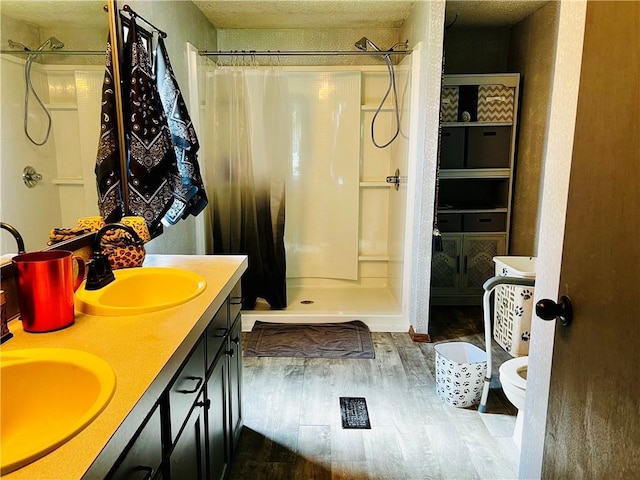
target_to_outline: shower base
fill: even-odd
[[[255,310],[242,310],[243,331],[250,331],[256,321],[288,323],[319,323],[361,320],[374,332],[407,332],[409,327],[406,319],[402,316],[401,307],[388,288],[368,287],[333,288],[329,287],[289,286],[287,290],[289,306],[283,310],[271,310],[267,303],[259,299]]]

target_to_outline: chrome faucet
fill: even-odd
[[[96,234],[93,246],[93,259],[87,263],[87,277],[85,285],[85,290],[96,290],[102,288],[115,280],[115,277],[107,254],[102,251],[102,239],[105,234],[110,231],[120,229],[126,231],[134,240],[135,244],[143,244],[143,241],[134,229],[127,225],[117,223],[113,223],[101,228]]]
[[[4,222],[0,222],[0,228],[8,231],[13,236],[17,243],[18,253],[25,253],[25,247],[24,242],[22,237],[16,228],[9,224]]]

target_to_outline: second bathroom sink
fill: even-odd
[[[114,270],[115,280],[98,290],[86,290],[83,285],[76,291],[75,298],[77,310],[87,314],[108,316],[131,315],[154,312],[185,303],[203,292],[206,287],[206,281],[202,276],[187,270],[171,267],[139,267]]]
[[[76,435],[94,420],[110,402],[116,387],[116,377],[112,368],[103,359],[83,351],[60,348],[34,348],[0,352],[1,391],[0,416],[1,465],[0,475],[4,475],[28,464],[46,455]]]

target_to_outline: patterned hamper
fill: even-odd
[[[495,341],[506,351],[515,357],[528,355],[534,292],[534,287],[521,287],[513,285],[503,285],[496,288],[494,304],[494,318],[493,333]],[[535,257],[498,256],[493,259],[495,263],[495,275],[523,278],[535,278]]]
[[[475,405],[480,401],[487,368],[486,353],[476,346],[466,342],[449,342],[436,345],[434,348],[436,352],[436,391],[439,397],[446,403],[452,406],[461,408]]]

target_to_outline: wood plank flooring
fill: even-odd
[[[373,333],[376,359],[244,358],[243,412],[245,425],[229,478],[233,480],[261,480],[458,479],[517,479],[518,452],[511,438],[517,412],[504,396],[497,380],[493,380],[486,414],[479,414],[475,408],[463,409],[448,406],[436,395],[434,344],[445,341],[467,341],[484,348],[481,310],[476,307],[437,307],[432,310],[431,333],[433,343],[414,343],[406,333]],[[339,402],[341,396],[366,397],[372,429],[368,430],[342,429]],[[494,343],[494,378],[500,364],[511,357]]]

